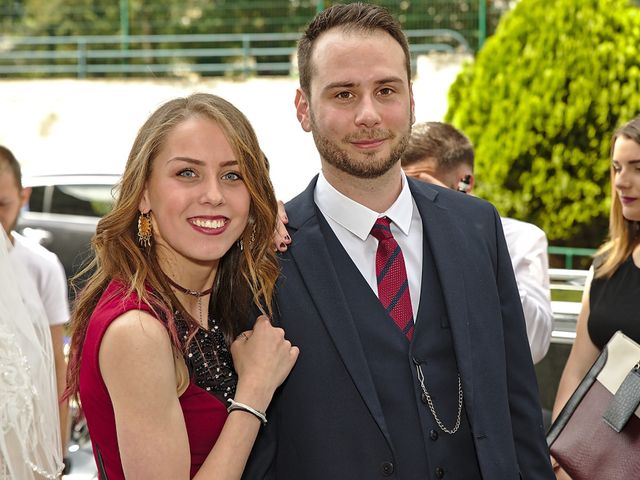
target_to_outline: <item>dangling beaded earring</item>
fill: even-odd
[[[244,250],[244,246],[242,238],[241,240],[240,238],[237,242],[238,248],[239,246],[240,251],[242,251]]]
[[[137,235],[140,246],[144,248],[151,246],[152,230],[152,225],[150,213],[151,212],[143,213],[141,211],[138,220],[138,230]]]

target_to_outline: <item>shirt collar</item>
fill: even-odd
[[[388,216],[404,235],[409,235],[413,210],[413,203],[410,189],[404,172],[401,173],[402,187],[400,194],[393,204],[384,212],[380,214],[360,204],[339,192],[327,181],[322,172],[320,172],[314,192],[315,201],[321,212],[365,242],[377,218]]]

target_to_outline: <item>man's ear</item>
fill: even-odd
[[[472,193],[475,183],[475,178],[473,174],[471,174],[469,180],[469,187],[467,191],[468,194]]]
[[[297,117],[303,130],[307,132],[311,132],[311,127],[310,106],[306,94],[299,87],[296,91],[295,101],[296,111]]]
[[[21,207],[23,207],[28,204],[32,191],[32,187],[26,187],[24,188],[23,188],[20,194],[21,202]]]

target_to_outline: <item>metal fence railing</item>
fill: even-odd
[[[564,269],[571,269],[575,268],[575,261],[579,259],[583,260],[581,267],[588,268],[591,262],[590,258],[594,255],[597,250],[592,248],[569,247],[563,246],[549,246],[547,251],[550,256],[559,256],[564,258]]]
[[[128,0],[94,0],[90,2],[44,1],[0,1],[0,62],[3,76],[84,75],[109,75],[151,73],[158,75],[172,75],[184,69],[206,75],[216,75],[228,72],[253,72],[259,75],[280,74],[290,70],[291,53],[297,36],[316,13],[341,0],[189,0],[147,0],[143,2]],[[388,8],[410,35],[414,52],[441,50],[459,47],[475,52],[494,31],[502,14],[510,8],[512,0],[373,0],[369,2]],[[430,32],[420,39],[417,32]]]
[[[99,76],[155,75],[182,76],[193,73],[204,75],[288,75],[295,71],[294,56],[299,33],[253,33],[231,34],[144,35],[131,35],[124,38],[116,35],[108,36],[7,37],[0,39],[0,76],[74,76],[80,78]],[[470,46],[461,34],[451,29],[407,30],[412,56],[432,51],[461,52],[471,52]]]

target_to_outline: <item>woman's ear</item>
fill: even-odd
[[[151,209],[151,204],[149,198],[148,188],[146,186],[143,192],[143,193],[143,194],[139,203],[139,207],[138,208],[141,213],[148,213]]]

